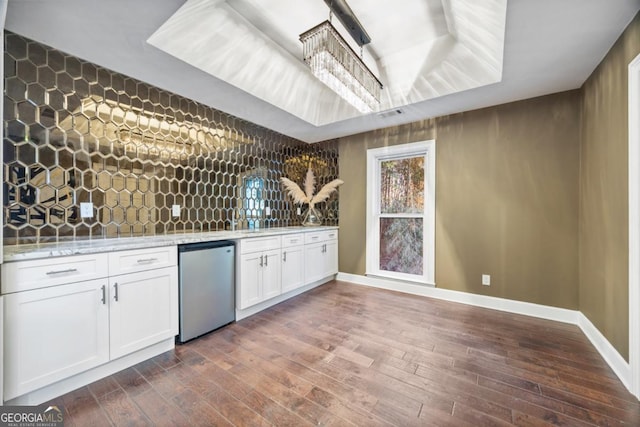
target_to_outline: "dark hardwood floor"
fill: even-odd
[[[640,425],[640,405],[617,378],[579,329],[575,326],[339,282],[332,282],[147,361],[51,401],[64,406],[67,426],[137,425],[180,426],[281,426],[336,425],[381,426],[448,425],[452,426],[549,425],[582,426]]]

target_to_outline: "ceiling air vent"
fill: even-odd
[[[378,117],[382,118],[386,118],[395,116],[403,114],[403,111],[400,109],[392,109],[394,110],[389,110],[382,112],[378,113]]]

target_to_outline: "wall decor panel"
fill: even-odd
[[[13,33],[5,32],[4,155],[3,173],[4,191],[4,244],[41,243],[70,239],[141,236],[181,232],[216,231],[232,227],[245,228],[298,225],[301,217],[282,190],[279,177],[286,176],[301,183],[307,168],[310,164],[321,184],[338,177],[338,149],[335,141],[309,145],[185,98],[87,62]],[[335,225],[338,219],[338,199],[335,195],[323,206],[325,223]],[[81,218],[79,205],[84,202],[93,203],[93,218]],[[181,205],[180,216],[172,217],[172,205]]]

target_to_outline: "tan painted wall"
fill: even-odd
[[[365,223],[366,149],[436,138],[436,283],[437,287],[574,309],[578,309],[578,199],[580,102],[578,91],[563,93],[366,133],[340,139],[339,174],[345,183],[340,190],[340,271],[360,275],[365,273],[366,241]],[[492,274],[491,287],[481,286],[481,274]]]
[[[640,13],[630,25],[583,87],[583,114],[581,152],[580,191],[580,222],[579,293],[580,309],[624,357],[628,358],[628,153],[628,65],[640,52]]]

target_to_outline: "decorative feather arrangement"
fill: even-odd
[[[309,203],[310,199],[306,195],[304,191],[294,182],[288,179],[289,178],[282,177],[281,180],[287,192],[292,198],[294,202],[300,204]]]
[[[304,183],[305,189],[305,193],[308,200],[307,202],[310,203],[313,197],[313,195],[315,187],[315,177],[313,172],[310,167],[307,172],[306,177]]]
[[[315,177],[312,170],[309,167],[304,183],[305,191],[302,190],[299,185],[287,178],[282,177],[281,180],[287,192],[292,198],[295,203],[303,204],[308,203],[312,208],[316,203],[320,203],[328,199],[333,192],[337,190],[337,187],[344,183],[341,179],[336,179],[323,186],[318,193],[314,195]]]
[[[331,194],[335,191],[337,191],[337,187],[344,183],[341,179],[336,179],[323,186],[321,190],[314,196],[309,203],[312,208],[316,203],[320,203],[328,199]]]

